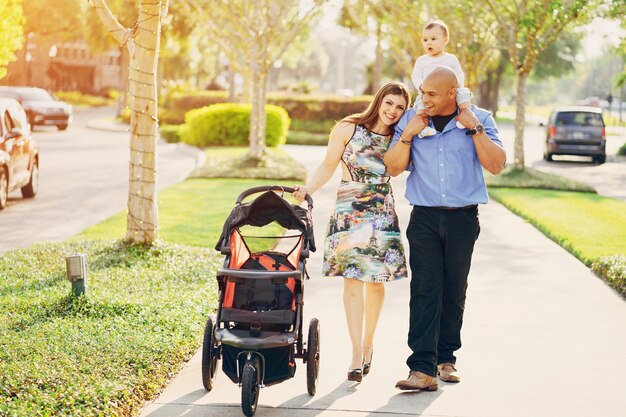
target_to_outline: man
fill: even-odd
[[[437,376],[445,382],[459,382],[460,378],[455,367],[456,359],[453,353],[461,347],[460,336],[468,277],[474,244],[480,230],[477,205],[487,203],[488,199],[482,168],[496,175],[503,169],[506,158],[494,120],[488,112],[475,106],[460,112],[455,101],[457,81],[454,72],[445,66],[430,73],[421,86],[425,111],[423,116],[416,116],[413,109],[407,110],[397,125],[393,141],[384,158],[389,174],[396,176],[408,168],[411,172],[407,180],[406,196],[413,208],[406,234],[409,242],[411,272],[410,315],[408,344],[413,352],[406,361],[410,371],[408,379],[398,381],[396,387],[403,390],[434,390],[438,389]],[[418,133],[430,124],[438,133],[433,136],[418,139]],[[456,124],[457,119],[467,129],[459,129]]]

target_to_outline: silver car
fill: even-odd
[[[552,161],[552,155],[572,155],[591,156],[594,161],[601,164],[606,161],[606,132],[601,109],[593,107],[581,106],[555,108],[551,114],[548,123],[544,154],[544,160]]]

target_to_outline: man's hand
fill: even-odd
[[[471,130],[479,123],[479,119],[475,115],[470,109],[465,109],[460,111],[458,115],[456,116],[456,120],[460,122],[466,128]]]
[[[409,121],[403,131],[403,136],[410,138],[419,134],[428,124],[428,116],[423,113],[421,114],[417,114],[412,118]]]

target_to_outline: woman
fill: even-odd
[[[407,277],[406,262],[388,173],[383,162],[383,157],[391,141],[395,126],[410,102],[410,95],[403,83],[391,82],[382,87],[364,112],[346,117],[335,125],[331,132],[325,159],[317,169],[307,186],[296,186],[293,196],[301,202],[307,193],[312,194],[325,184],[333,174],[338,164],[342,162],[342,179],[337,195],[335,209],[329,221],[324,251],[323,276],[343,276],[344,288],[343,301],[352,348],[352,360],[347,374],[348,380],[361,382],[363,375],[368,375],[372,361],[374,335],[384,301],[384,283]]]

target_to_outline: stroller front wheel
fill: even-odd
[[[310,320],[309,328],[306,354],[307,368],[307,390],[310,396],[314,396],[316,393],[316,388],[319,372],[320,350],[320,328],[319,321],[316,317]]]
[[[207,391],[211,391],[213,387],[218,366],[218,349],[214,329],[212,317],[208,317],[205,329],[202,350],[202,379],[203,385]]]
[[[248,417],[252,417],[256,411],[259,394],[258,371],[255,367],[247,363],[244,367],[241,380],[242,388],[242,409],[244,414]]]

